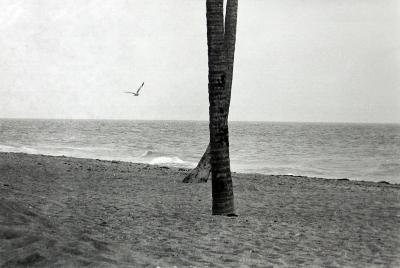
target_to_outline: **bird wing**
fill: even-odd
[[[137,94],[138,94],[140,90],[141,90],[144,85],[144,81],[142,84],[138,89],[136,93]]]

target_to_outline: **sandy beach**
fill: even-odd
[[[0,267],[175,267],[400,267],[400,185],[380,183],[288,176],[270,176],[255,174],[233,174],[236,208],[239,218],[211,216],[211,184],[185,184],[181,182],[188,170],[123,162],[12,153],[0,153]]]

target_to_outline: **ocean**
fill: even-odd
[[[281,174],[300,175],[329,178],[347,178],[356,180],[379,181],[387,181],[393,183],[400,183],[400,124],[394,124],[309,123],[243,122],[230,122],[230,154],[232,171],[246,173]],[[188,168],[194,167],[204,152],[208,143],[208,123],[203,121],[140,121],[96,120],[42,120],[20,119],[0,119],[0,152],[21,152],[33,154],[60,155],[76,157],[127,161]]]

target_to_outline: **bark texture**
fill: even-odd
[[[207,182],[209,177],[210,177],[211,171],[211,158],[210,149],[210,145],[209,143],[205,152],[196,167],[196,168],[192,169],[188,175],[184,178],[183,182],[188,183],[199,182]]]
[[[228,0],[227,2],[225,22],[224,42],[226,65],[226,79],[225,88],[227,95],[227,109],[229,115],[229,110],[231,97],[231,93],[233,77],[234,56],[235,50],[236,40],[237,18],[238,0]]]
[[[230,168],[229,147],[228,116],[228,106],[229,108],[228,96],[225,86],[227,78],[226,49],[225,51],[224,32],[223,0],[206,0],[207,14],[207,36],[208,52],[209,108],[210,149],[211,157],[212,191],[212,211],[213,215],[234,215],[234,204],[233,187]]]
[[[226,11],[224,33],[224,48],[226,67],[225,91],[227,95],[227,109],[229,115],[229,109],[231,97],[232,82],[233,74],[234,58],[236,39],[237,18],[238,0],[227,0]],[[211,166],[210,143],[205,152],[199,162],[197,166],[184,178],[183,182],[188,183],[197,182],[195,183],[203,182],[207,182],[210,176],[211,172]]]

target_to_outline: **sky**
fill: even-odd
[[[205,0],[68,0],[0,0],[0,118],[51,118],[159,120],[208,120],[207,54]],[[246,0],[239,1],[237,39],[230,116],[230,120],[247,121],[353,122],[400,123],[400,0]],[[138,98],[122,92],[135,89],[144,81],[145,85]]]

